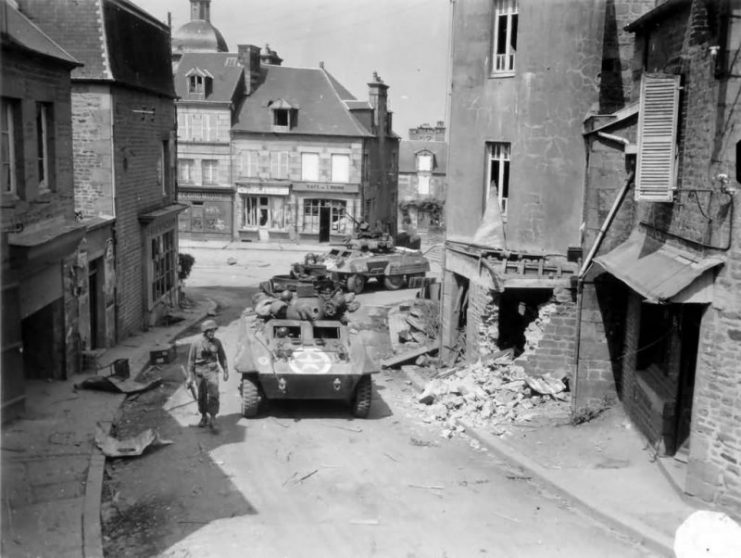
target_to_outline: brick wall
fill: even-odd
[[[158,179],[162,143],[175,128],[175,108],[172,100],[141,92],[114,87],[113,92],[115,174],[116,180],[116,249],[118,328],[119,337],[123,338],[144,327],[147,308],[147,269],[145,239],[143,228],[138,219],[140,213],[156,209],[174,201],[174,192],[168,192],[164,195]],[[136,112],[143,109],[155,111],[153,115]]]

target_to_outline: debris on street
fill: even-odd
[[[145,383],[138,382],[130,379],[124,379],[114,376],[92,376],[74,385],[78,389],[86,389],[111,392],[117,392],[129,394],[146,391],[157,386],[162,382],[161,378],[154,379]]]
[[[162,439],[156,430],[151,428],[147,429],[136,436],[123,440],[119,440],[106,433],[100,425],[97,425],[95,439],[96,444],[106,457],[128,457],[139,456],[143,454],[145,450],[151,446],[168,445],[174,441]]]

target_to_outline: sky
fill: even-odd
[[[408,139],[408,129],[425,123],[432,124],[446,120],[450,0],[211,0],[211,22],[224,36],[230,51],[237,51],[237,44],[269,45],[283,59],[283,66],[316,68],[322,60],[326,69],[358,99],[368,100],[368,82],[375,71],[388,86],[390,107],[393,112],[393,129],[404,139]],[[190,0],[131,0],[157,18],[165,22],[170,12],[174,31],[190,20]]]

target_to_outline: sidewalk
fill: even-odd
[[[227,240],[201,240],[179,239],[179,251],[186,252],[190,249],[236,250],[258,250],[279,251],[302,252],[302,253],[327,251],[334,247],[341,246],[341,244],[335,243],[300,243],[288,240],[284,241],[260,241],[246,242]]]
[[[66,381],[27,381],[26,411],[23,417],[4,426],[2,434],[2,545],[0,555],[10,558],[54,557],[59,558],[103,558],[100,517],[100,506],[105,458],[95,445],[94,438],[97,423],[109,428],[124,398],[124,394],[78,389],[74,386],[95,373],[77,374]],[[148,364],[151,350],[169,344],[181,332],[196,323],[216,307],[209,299],[194,299],[192,307],[177,312],[186,319],[167,327],[158,327],[128,338],[117,346],[107,350],[99,361],[100,375],[107,375],[109,367],[116,359],[129,359],[130,377],[135,378]]]
[[[512,435],[500,437],[462,423],[466,433],[483,446],[508,462],[524,470],[526,474],[601,522],[640,541],[645,547],[662,556],[674,557],[673,544],[675,531],[690,514],[704,506],[679,493],[662,471],[641,437],[632,426],[618,405],[599,417],[577,427],[547,418],[530,426],[514,428]],[[405,374],[417,390],[423,390],[428,380],[409,369]]]

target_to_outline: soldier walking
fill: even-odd
[[[208,319],[200,325],[203,336],[192,343],[188,357],[188,369],[191,380],[197,387],[198,401],[198,409],[202,416],[198,426],[201,427],[210,426],[212,430],[217,431],[216,416],[219,411],[219,370],[223,370],[223,380],[228,381],[228,367],[225,353],[222,342],[214,336],[218,326],[215,321]]]

